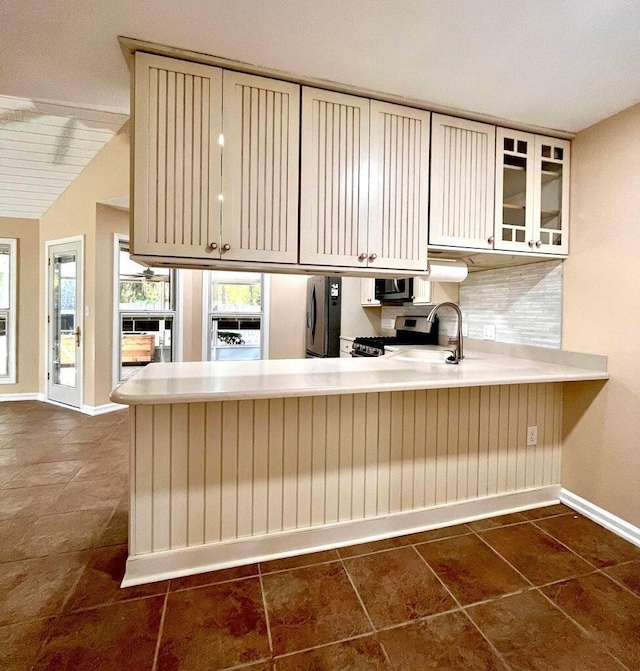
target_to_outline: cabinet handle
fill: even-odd
[[[377,254],[373,253],[370,255],[369,256],[369,261],[373,262],[377,258]]]
[[[540,248],[542,243],[541,240],[537,240],[535,244],[536,248]]]
[[[534,244],[534,242],[535,241],[532,240],[528,241],[528,246],[531,248],[533,248]]]
[[[495,238],[493,235],[488,238],[488,242],[489,244],[493,244],[495,240]]]
[[[358,256],[358,260],[362,262],[362,261],[366,260],[367,256],[367,254],[366,253],[362,253]]]
[[[230,246],[229,244],[225,244],[222,246],[222,250],[225,251],[225,252],[230,250]]]
[[[216,250],[218,248],[218,244],[215,242],[214,242],[209,245],[209,246],[211,250]]]

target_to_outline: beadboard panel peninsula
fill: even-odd
[[[562,394],[562,384],[545,383],[305,397],[132,406],[132,477],[129,561],[153,553],[209,545],[215,562],[215,544],[291,530],[299,530],[414,511],[513,492],[529,490],[559,483]],[[538,426],[538,445],[526,447],[527,426]]]

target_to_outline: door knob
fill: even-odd
[[[533,248],[534,244],[534,242],[535,241],[532,240],[528,241],[528,246],[532,248]]]
[[[362,253],[358,256],[358,260],[362,262],[362,261],[366,260],[367,256],[367,254],[366,253]]]
[[[225,252],[230,250],[230,246],[229,244],[225,244],[222,246],[222,250]]]
[[[495,238],[493,235],[488,238],[488,243],[493,245]]]
[[[377,254],[373,253],[370,255],[369,256],[369,261],[372,262],[377,258]]]
[[[209,246],[211,250],[216,250],[218,248],[218,244],[215,242],[211,242]]]
[[[79,326],[77,326],[75,330],[75,338],[76,346],[80,348],[81,336],[81,331]]]
[[[541,240],[537,240],[535,244],[536,248],[540,248],[542,243]]]

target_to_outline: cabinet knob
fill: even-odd
[[[366,260],[367,256],[367,254],[366,253],[362,253],[358,256],[358,260],[361,261],[361,262]]]
[[[495,240],[495,238],[493,235],[489,237],[487,241],[488,241],[489,244],[493,244]]]
[[[218,248],[218,244],[215,242],[211,242],[209,246],[211,250],[216,250]]]
[[[222,250],[225,251],[225,252],[230,250],[230,246],[229,244],[225,244],[222,246]]]
[[[535,244],[536,248],[540,248],[542,244],[541,240],[537,240]]]
[[[532,240],[528,241],[528,246],[531,248],[533,248],[534,244],[534,242],[535,241]]]
[[[369,261],[373,262],[377,258],[377,254],[373,253],[370,255],[369,256]]]

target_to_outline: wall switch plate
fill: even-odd
[[[531,426],[527,428],[527,446],[537,446],[537,426]]]
[[[495,340],[496,332],[495,325],[487,325],[487,324],[483,326],[483,339],[488,340]]]

